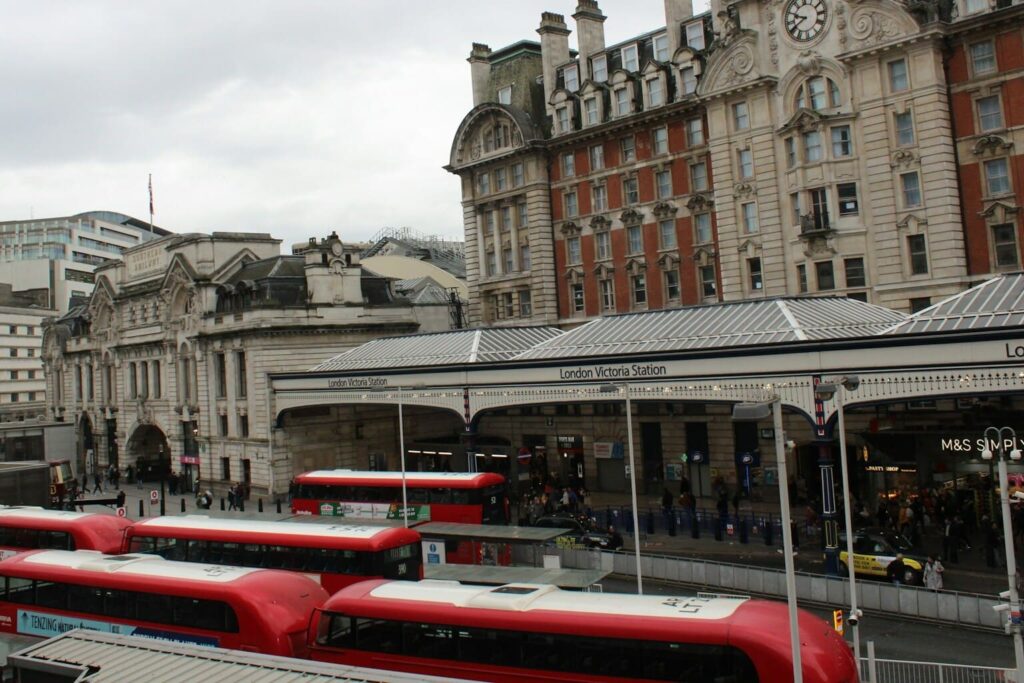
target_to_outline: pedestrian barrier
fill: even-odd
[[[866,657],[862,661],[862,678],[871,683],[1006,683],[1014,680],[1012,670],[990,667],[879,659],[872,659]]]

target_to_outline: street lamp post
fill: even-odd
[[[784,440],[781,399],[777,395],[769,402],[736,404],[733,409],[733,419],[737,421],[757,421],[772,416],[780,493],[780,504],[782,519],[783,546],[791,645],[791,652],[794,683],[803,683],[797,608],[793,546],[786,458],[786,445]]]
[[[406,528],[408,527],[408,510],[407,495],[406,464],[404,438],[403,399],[403,389],[400,385],[398,388],[398,411],[400,455],[400,459],[402,487],[402,501],[403,505],[402,512],[403,523]]]
[[[1009,624],[1013,638],[1017,681],[1024,681],[1024,643],[1021,632],[1021,609],[1016,584],[1016,563],[1009,500],[1009,485],[1006,461],[1007,454],[1012,460],[1019,461],[1023,455],[1017,447],[1016,431],[1010,427],[988,427],[984,434],[986,446],[981,455],[982,459],[991,460],[993,456],[990,443],[995,439],[999,456],[998,463],[998,470],[1004,540],[1009,593]],[[1008,455],[1006,449],[1007,439],[1013,446]]]
[[[854,535],[853,531],[847,455],[845,433],[845,426],[842,389],[846,391],[855,391],[859,386],[860,381],[858,376],[846,376],[828,382],[822,381],[815,388],[816,397],[825,400],[835,397],[837,413],[837,424],[839,443],[844,506],[844,517],[846,532],[847,566],[850,595],[850,612],[848,620],[852,628],[855,662],[859,674],[861,665],[860,656],[859,621],[860,617],[857,601],[853,545]]]
[[[643,588],[641,571],[640,536],[636,481],[636,473],[634,453],[630,389],[628,383],[602,385],[599,390],[604,393],[613,392],[625,392],[625,407],[627,423],[628,456],[629,460],[632,508],[637,586],[638,594],[643,596]]]

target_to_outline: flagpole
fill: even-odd
[[[152,175],[150,172],[149,177],[149,182],[148,186],[149,192],[149,211],[150,215],[149,226],[149,230],[152,235],[153,231],[153,221],[154,209],[153,196]]]

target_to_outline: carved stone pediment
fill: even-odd
[[[1020,207],[1008,203],[1003,201],[993,201],[979,214],[986,219],[994,219],[994,222],[1000,223],[1015,220],[1016,215],[1020,212]]]
[[[753,239],[747,239],[740,243],[738,250],[739,253],[744,254],[749,258],[755,257],[760,254],[762,250],[762,246],[759,240]]]
[[[998,154],[1003,153],[1013,148],[1014,144],[1012,141],[1008,141],[998,135],[990,134],[980,137],[974,144],[972,151],[976,156],[983,156],[987,154]]]
[[[666,219],[674,216],[678,210],[674,205],[663,201],[655,204],[652,208],[652,213],[660,219]]]
[[[704,212],[714,206],[714,200],[709,196],[704,193],[695,193],[688,201],[686,205],[691,212]]]
[[[635,258],[630,258],[626,264],[626,271],[631,275],[636,275],[645,272],[647,268],[647,264],[645,261]]]
[[[590,220],[589,226],[593,232],[603,232],[609,230],[612,224],[610,220],[604,216],[598,215]]]
[[[698,266],[705,266],[713,264],[717,252],[712,247],[700,247],[695,250],[692,258]]]
[[[631,208],[628,208],[620,214],[620,219],[623,225],[632,225],[641,224],[643,221],[643,214],[635,209]]]
[[[564,235],[568,236],[577,235],[581,233],[581,228],[578,224],[573,221],[565,221],[562,225],[560,232]]]
[[[791,131],[803,131],[821,130],[824,121],[828,117],[814,110],[806,108],[801,108],[796,111],[784,125],[779,129],[779,133],[785,133]]]
[[[658,258],[657,263],[662,270],[673,270],[677,268],[680,262],[680,257],[678,252],[673,251],[664,253]]]
[[[613,267],[605,263],[599,263],[593,270],[594,275],[599,279],[608,279],[613,275],[614,271]]]
[[[574,284],[583,282],[584,274],[581,268],[577,267],[571,267],[566,270],[564,277],[570,283]]]
[[[907,230],[912,233],[917,233],[922,227],[927,225],[928,223],[927,219],[919,216],[914,213],[909,213],[896,223],[897,228]]]

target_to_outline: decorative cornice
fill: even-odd
[[[704,193],[696,193],[687,201],[686,205],[691,212],[701,212],[709,209],[714,206],[714,200]]]
[[[602,215],[596,215],[591,220],[589,224],[590,227],[593,232],[605,232],[611,228],[612,222],[606,217]]]
[[[632,208],[628,208],[620,214],[620,219],[623,225],[635,225],[643,223],[643,214],[639,211]]]
[[[655,204],[652,208],[652,213],[657,217],[661,219],[666,219],[672,217],[677,213],[678,209],[677,207],[667,202],[662,201]]]
[[[734,187],[734,197],[741,198],[750,196],[756,192],[756,188],[749,182],[739,182]]]
[[[981,137],[976,141],[972,149],[973,154],[977,156],[983,156],[987,154],[997,154],[1011,150],[1014,146],[1013,140],[1008,141],[999,135],[993,134],[989,134]]]
[[[581,228],[578,224],[573,221],[565,221],[560,230],[561,233],[566,236],[577,235],[581,233]]]

